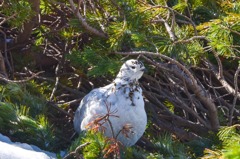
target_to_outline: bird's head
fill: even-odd
[[[138,79],[140,79],[145,71],[146,70],[142,62],[137,60],[132,59],[127,61],[122,65],[122,66],[117,76],[117,79],[127,81],[129,82],[138,81]]]

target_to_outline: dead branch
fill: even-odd
[[[234,107],[235,108],[238,97],[237,95],[238,93],[238,89],[239,91],[238,86],[238,78],[240,70],[240,64],[239,64],[234,76],[234,80],[235,92],[235,96],[234,97],[232,106],[229,111],[229,125],[232,125],[232,119],[234,111]]]
[[[4,20],[0,22],[0,26],[6,22],[7,21],[13,18],[18,14],[16,13],[14,13],[14,14],[6,18],[4,18]]]
[[[170,38],[173,42],[177,40],[177,37],[174,32],[172,27],[170,27],[170,26],[166,20],[159,15],[159,17],[158,15],[159,20],[163,22],[167,32],[168,32]]]
[[[206,60],[204,60],[204,64],[210,69],[211,69],[211,70],[215,76],[226,90],[231,94],[235,96],[239,99],[240,99],[240,94],[239,92],[235,92],[235,90],[225,79],[222,72],[223,71],[221,62],[219,58],[219,57],[216,56],[216,59],[219,59],[217,60],[219,65],[219,71],[217,70],[215,66],[208,61]]]
[[[72,120],[74,116],[72,115],[74,114],[69,113],[63,109],[61,108],[57,105],[51,101],[49,101],[48,104],[60,112],[66,115],[72,119],[70,120]]]
[[[0,76],[0,80],[1,80],[7,83],[25,83],[35,78],[40,74],[44,72],[45,71],[39,71],[41,72],[33,73],[32,76],[27,78],[28,79],[20,80],[11,80]]]
[[[79,153],[81,149],[90,144],[90,142],[87,142],[79,146],[73,151],[71,152],[62,159],[73,159],[71,158],[83,159],[83,156],[80,154]]]
[[[204,36],[194,36],[188,39],[175,41],[174,44],[183,43],[190,43],[194,41],[195,40],[206,39],[206,37]]]
[[[158,124],[156,126],[158,127],[159,126],[164,129],[167,130],[172,133],[177,135],[181,140],[187,140],[187,141],[195,139],[199,139],[202,138],[197,135],[191,132],[188,132],[182,129],[177,127],[170,123],[165,121],[164,119],[159,119],[157,113],[155,112],[159,112],[155,110],[156,108],[157,107],[149,103],[146,103],[148,108],[150,108],[152,113],[153,113],[153,115],[154,123]]]

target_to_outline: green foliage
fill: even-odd
[[[174,9],[182,13],[184,12],[187,6],[188,6],[187,1],[181,0],[180,0],[178,4],[174,6],[173,5],[173,9]]]
[[[136,147],[130,147],[122,149],[121,156],[122,158],[131,159],[138,158],[136,159],[141,159],[146,158],[147,154],[146,151],[140,148]]]
[[[231,126],[228,127],[224,127],[220,130],[218,134],[219,138],[223,143],[223,156],[228,159],[240,159],[240,134],[239,130],[240,126],[239,124]]]
[[[79,137],[72,143],[70,149],[69,147],[69,152],[74,151],[79,145],[84,144],[88,142],[90,143],[90,144],[84,147],[83,146],[82,152],[77,152],[83,154],[84,158],[88,159],[95,158],[103,158],[104,154],[104,152],[103,151],[107,144],[106,142],[106,138],[99,132],[98,133],[86,132],[82,132]]]
[[[40,0],[40,4],[41,14],[50,14],[51,13],[51,9],[50,4],[47,0]]]
[[[46,108],[46,103],[45,99],[41,96],[38,96],[39,94],[36,96],[32,95],[31,93],[27,91],[26,87],[22,86],[13,83],[5,86],[0,86],[0,93],[1,91],[0,99],[4,102],[14,103],[12,104],[17,105],[20,107],[20,105],[23,105],[28,107],[32,109],[29,110],[30,115],[34,117],[42,112],[46,111],[45,106]]]
[[[52,144],[54,141],[54,136],[45,116],[39,116],[35,119],[31,118],[28,114],[28,110],[26,106],[22,106],[19,108],[15,105],[10,104],[12,103],[7,103],[1,102],[0,105],[0,124],[1,122],[0,128],[0,132],[11,136],[18,139],[18,141],[22,142],[26,142],[30,144],[34,144],[42,148],[47,149],[51,149]]]
[[[1,9],[0,13],[6,15],[8,17],[13,16],[13,18],[9,19],[9,23],[14,27],[21,27],[24,22],[29,21],[32,16],[34,12],[34,11],[31,10],[30,4],[28,0],[20,0],[22,1],[16,0],[9,0],[4,3],[5,6],[3,7],[1,7]]]
[[[146,150],[142,148],[134,146],[135,147],[130,147],[123,149],[122,156],[122,158],[131,159],[136,159],[134,158],[141,159],[160,159],[173,158],[184,159],[189,158],[192,156],[191,155],[187,153],[187,147],[179,141],[175,140],[170,134],[161,134],[163,135],[159,135],[157,138],[153,139],[152,143],[154,144],[154,147],[152,151],[150,150]]]
[[[77,51],[71,51],[73,52],[69,55],[67,57],[75,67],[80,69],[82,72],[86,71],[86,69],[90,68],[87,73],[89,77],[90,76],[111,75],[116,75],[117,71],[118,71],[121,64],[120,62],[105,56],[104,55],[103,53],[96,53],[95,50],[94,50],[90,48],[86,48],[83,52]]]
[[[201,158],[205,159],[204,158],[212,159],[215,158],[234,159],[239,159],[240,157],[240,134],[239,129],[240,125],[238,124],[235,125],[226,127],[222,127],[218,134],[219,140],[222,141],[222,146],[213,148],[213,150],[207,149],[205,151],[205,155]]]
[[[129,30],[127,30],[127,26],[126,22],[115,22],[109,27],[108,32],[111,36],[111,38],[109,38],[108,42],[110,43],[110,47],[114,50],[121,50],[121,45],[123,45],[124,37],[125,35],[126,37],[129,33]]]
[[[105,139],[101,133],[87,133],[86,138],[83,139],[83,143],[90,142],[90,144],[85,147],[84,148],[83,150],[84,158],[88,159],[95,158],[103,158],[104,153],[103,152],[104,147],[105,149],[106,144]]]
[[[212,147],[214,143],[217,145],[219,144],[218,137],[217,139],[216,134],[210,134],[208,138],[204,138],[204,136],[202,139],[198,139],[187,142],[184,144],[188,147],[188,151],[192,156],[192,158],[200,158],[198,157],[203,156],[204,152],[205,149],[210,148]]]
[[[1,100],[0,105],[0,132],[8,136],[14,137],[20,142],[25,142],[31,144],[37,145],[41,148],[50,150],[55,150],[56,139],[52,128],[46,116],[46,102],[44,98],[40,96],[39,92],[32,93],[27,91],[26,87],[15,84],[8,84],[4,86],[2,84],[0,87],[1,94],[0,97]]]
[[[170,135],[172,134],[164,134],[155,139],[154,140],[153,142],[155,146],[155,150],[156,149],[158,150],[158,154],[160,154],[164,157],[162,158],[176,158],[183,159],[188,158],[188,154],[186,152],[186,147],[178,141],[173,139],[174,138]]]
[[[152,143],[154,143],[154,149],[151,151],[142,149],[142,148],[134,146],[132,147],[121,147],[121,158],[132,159],[138,158],[139,159],[156,159],[171,158],[175,158],[184,159],[189,158],[190,154],[187,154],[187,147],[183,144],[176,140],[169,134],[165,133],[167,134],[163,134],[152,140]],[[110,144],[107,139],[108,138],[104,137],[101,133],[97,133],[85,132],[87,133],[82,133],[72,144],[69,150],[69,152],[73,151],[80,145],[89,142],[90,144],[84,147],[81,152],[78,153],[83,154],[84,158],[103,158],[105,153],[104,149]]]
[[[140,50],[145,50],[154,51],[162,49],[161,47],[165,48],[168,43],[168,38],[163,36],[164,32],[161,32],[163,28],[160,26],[155,25],[150,22],[153,17],[159,14],[166,12],[167,11],[160,8],[154,9],[149,9],[150,6],[146,6],[136,3],[128,3],[122,2],[121,5],[123,5],[126,10],[126,14],[124,19],[120,19],[119,21],[115,21],[110,27],[109,25],[108,33],[110,36],[108,42],[113,50],[119,51]]]
[[[174,113],[174,106],[170,101],[166,100],[164,103],[164,105],[168,108],[170,112]]]
[[[18,119],[18,117],[15,111],[15,109],[13,105],[9,103],[5,103],[1,102],[0,105],[1,105],[0,108],[0,130],[3,131],[9,130],[12,127],[14,127],[15,123]]]
[[[226,29],[223,29],[221,25],[221,22],[215,22],[215,24],[212,24],[210,29],[208,31],[208,36],[207,36],[211,41],[210,45],[214,48],[216,49],[216,50],[220,55],[231,56],[233,55],[233,51],[231,49],[232,39],[233,41],[231,34],[230,36],[230,31]]]
[[[39,28],[33,31],[34,35],[35,33],[36,35],[35,45],[38,46],[44,43],[44,41],[46,37],[45,36],[46,34],[49,30],[50,29],[44,26],[40,26]]]
[[[205,22],[197,26],[197,28],[201,34],[206,35],[207,37],[210,41],[210,45],[222,56],[227,57],[231,57],[238,56],[240,52],[234,50],[232,46],[235,43],[239,43],[236,41],[239,41],[239,37],[237,37],[231,32],[234,30],[238,31],[240,30],[240,26],[239,21],[240,17],[239,13],[234,13],[237,12],[233,9],[235,5],[237,6],[240,4],[234,4],[227,1],[225,2],[220,3],[223,8],[227,7],[228,9],[227,10],[231,10],[232,12],[231,13],[227,12],[221,14],[218,19],[211,20],[210,22]],[[230,5],[225,5],[223,4],[227,3]]]

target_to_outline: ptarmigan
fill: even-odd
[[[89,128],[91,124],[94,120],[101,124],[104,129],[104,134],[108,137],[115,137],[119,141],[125,146],[130,146],[134,145],[143,134],[146,128],[147,120],[146,113],[144,107],[144,102],[142,94],[142,90],[138,82],[145,70],[143,63],[137,60],[132,59],[125,62],[122,66],[116,78],[113,82],[106,86],[98,88],[93,90],[83,98],[78,108],[75,113],[74,120],[74,128],[78,133]],[[111,122],[106,122],[103,117],[110,112],[109,121]],[[99,119],[103,119],[100,122]]]

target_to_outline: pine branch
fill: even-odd
[[[89,25],[86,21],[86,18],[85,20],[75,6],[74,2],[72,1],[74,0],[69,0],[69,2],[71,6],[73,12],[77,17],[81,23],[84,28],[91,33],[98,36],[102,38],[106,38],[107,39],[108,37],[105,33],[101,32],[98,30]]]

